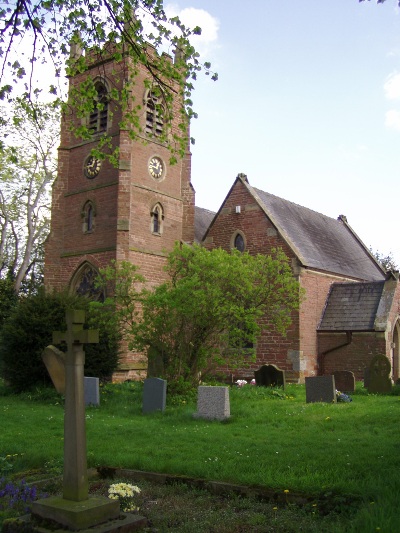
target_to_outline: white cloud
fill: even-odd
[[[398,111],[393,109],[388,111],[387,111],[385,115],[385,126],[391,129],[395,130],[400,131],[400,111]]]
[[[400,100],[400,73],[392,73],[385,82],[384,87],[385,97],[390,100]]]
[[[218,39],[218,33],[220,24],[218,19],[212,16],[210,13],[203,9],[199,9],[191,7],[187,8],[181,10],[177,4],[167,4],[165,7],[165,11],[168,17],[169,18],[177,16],[186,27],[192,29],[198,26],[202,29],[201,35],[196,35],[192,36],[193,44],[198,52],[202,55],[209,53],[210,46],[215,44]]]

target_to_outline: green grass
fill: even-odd
[[[289,385],[285,392],[249,386],[230,389],[231,417],[228,422],[206,421],[193,418],[196,407],[194,402],[168,404],[165,412],[144,416],[141,412],[142,385],[138,383],[103,386],[100,407],[86,409],[88,466],[110,466],[184,475],[200,478],[273,488],[279,493],[289,489],[290,494],[300,492],[316,499],[327,494],[338,502],[345,496],[360,502],[342,532],[377,531],[392,533],[400,530],[400,513],[398,509],[398,495],[400,491],[399,425],[400,413],[400,396],[367,395],[359,386],[351,403],[325,404],[306,404],[304,386]],[[1,422],[0,457],[8,456],[14,471],[30,471],[61,462],[63,453],[63,407],[61,399],[52,393],[39,391],[35,394],[0,396],[0,416]]]

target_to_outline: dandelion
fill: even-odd
[[[284,491],[285,494],[289,493],[289,491],[290,490],[286,489]]]

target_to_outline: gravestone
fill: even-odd
[[[324,402],[329,403],[336,402],[335,380],[333,375],[326,375],[328,376],[305,377],[306,395],[306,403],[320,402]]]
[[[166,399],[167,381],[159,378],[149,378],[144,381],[143,394],[143,403],[142,410],[144,414],[145,414],[157,411],[164,411],[166,404]]]
[[[89,497],[88,492],[85,419],[84,388],[84,365],[85,359],[83,344],[90,343],[98,343],[98,331],[88,330],[83,329],[85,315],[84,311],[66,311],[67,332],[53,332],[53,344],[59,344],[64,341],[67,345],[67,351],[65,355],[65,402],[64,425],[64,455],[63,496],[54,496],[32,502],[32,516],[55,522],[67,529],[80,530],[95,526],[119,517],[119,501],[109,499],[105,497]]]
[[[350,371],[334,371],[335,385],[336,389],[342,392],[355,392],[355,380],[354,373]]]
[[[59,350],[55,346],[51,345],[45,348],[42,354],[42,359],[45,365],[50,376],[54,386],[59,394],[65,395],[65,353]]]
[[[230,417],[230,409],[229,388],[221,386],[198,386],[197,414],[193,415],[197,418],[224,420]]]
[[[99,406],[100,404],[99,378],[93,377],[84,377],[84,397],[86,406],[92,405],[93,406]]]
[[[258,386],[268,386],[273,387],[280,386],[285,388],[285,371],[280,369],[276,366],[272,364],[264,365],[258,370],[254,372],[257,387]]]
[[[369,374],[368,393],[386,393],[391,391],[392,387],[392,383],[390,377],[391,365],[389,359],[384,355],[376,355],[371,361],[369,368]]]

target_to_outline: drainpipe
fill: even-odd
[[[339,349],[349,345],[352,343],[352,332],[350,331],[346,331],[346,340],[347,341],[342,344],[327,350],[318,355],[318,374],[320,375],[324,375],[324,364],[326,355],[327,355]]]

